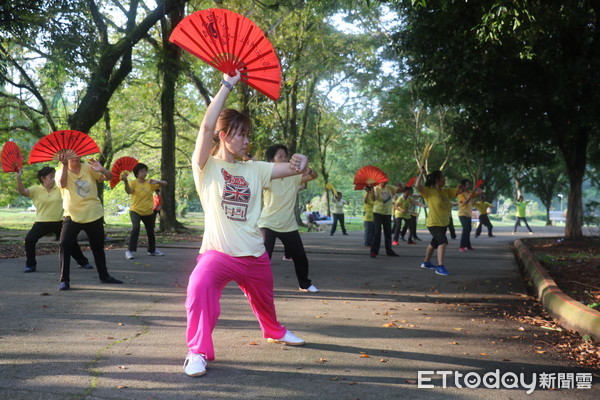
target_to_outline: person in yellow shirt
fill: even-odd
[[[488,232],[488,237],[496,237],[492,233],[493,225],[489,219],[488,212],[488,208],[490,208],[494,205],[484,200],[486,199],[483,193],[479,196],[479,200],[474,204],[477,209],[479,213],[479,224],[476,230],[475,236],[476,238],[481,234],[482,230],[482,226],[486,225]]]
[[[528,223],[526,217],[526,210],[527,206],[530,202],[528,199],[526,202],[521,194],[518,199],[515,203],[517,209],[516,214],[516,218],[515,223],[512,234],[514,235],[517,231],[517,227],[520,226],[520,222],[523,221],[529,232],[529,234],[534,234]]]
[[[261,213],[262,190],[270,185],[272,180],[305,173],[309,158],[300,154],[293,154],[289,163],[272,163],[256,161],[240,161],[248,150],[251,121],[248,116],[232,109],[223,109],[227,96],[241,78],[241,72],[236,70],[235,76],[223,75],[222,86],[206,110],[200,127],[191,161],[195,185],[205,213],[204,234],[197,263],[189,278],[186,301],[187,321],[186,338],[189,351],[184,362],[184,374],[195,377],[206,374],[207,361],[214,360],[215,354],[212,335],[220,314],[220,300],[223,290],[229,282],[235,281],[245,295],[260,325],[264,337],[269,342],[297,346],[305,345],[304,341],[277,321],[273,289],[273,274],[268,254],[265,249],[264,240],[257,223]]]
[[[451,213],[451,199],[455,198],[458,194],[462,193],[464,189],[460,185],[456,188],[445,188],[445,178],[442,172],[438,170],[434,171],[428,175],[424,185],[422,182],[424,171],[424,166],[416,180],[416,188],[427,203],[429,210],[426,223],[428,229],[432,237],[431,241],[426,250],[425,259],[421,264],[421,268],[428,269],[436,269],[436,274],[443,275],[450,275],[444,264],[445,250],[447,246],[448,242],[446,235]],[[431,264],[431,258],[435,249],[437,252],[438,266]]]
[[[294,211],[298,191],[305,186],[307,182],[316,178],[318,174],[310,167],[305,175],[295,175],[279,179],[272,180],[270,187],[263,189],[263,206],[258,225],[262,233],[266,250],[271,260],[277,237],[281,241],[284,247],[284,260],[293,261],[300,291],[315,293],[319,291],[309,278],[309,263],[298,228]],[[275,144],[266,149],[266,161],[273,163],[288,163],[288,148],[282,144]]]
[[[86,232],[94,258],[100,282],[110,284],[122,284],[120,280],[114,278],[108,273],[104,248],[105,237],[103,216],[104,212],[102,204],[98,196],[97,183],[112,179],[112,173],[103,167],[98,161],[91,159],[86,163],[82,163],[80,158],[68,158],[67,154],[61,153],[58,160],[63,164],[57,172],[57,184],[60,189],[63,200],[64,218],[60,241],[60,266],[61,264],[59,290],[70,290],[70,258],[74,248],[77,244],[77,236],[81,230]]]
[[[375,200],[374,191],[372,186],[368,185],[364,187],[365,193],[363,197],[364,209],[363,225],[364,227],[364,246],[369,248],[373,245],[374,230],[374,226],[373,207]]]
[[[394,186],[388,185],[386,181],[374,188],[375,194],[375,199],[373,208],[374,224],[374,232],[373,245],[371,246],[370,257],[375,258],[379,253],[381,242],[381,231],[383,228],[384,238],[384,243],[387,256],[397,256],[399,255],[392,250],[392,242],[391,221],[393,209],[393,197],[401,188]]]
[[[394,205],[394,213],[396,221],[394,230],[393,245],[397,245],[399,244],[398,240],[401,233],[401,221],[404,220],[404,226],[403,233],[407,229],[409,233],[407,244],[415,245],[417,244],[414,240],[416,236],[416,217],[415,206],[425,207],[425,205],[414,199],[413,194],[414,188],[406,186],[401,196],[399,196]]]
[[[26,259],[26,266],[23,272],[28,273],[35,272],[37,268],[36,252],[36,245],[40,238],[51,232],[60,237],[63,222],[62,219],[63,214],[62,199],[59,188],[55,185],[55,168],[47,166],[37,171],[37,177],[40,184],[25,188],[22,182],[22,169],[16,174],[17,190],[21,195],[31,198],[36,210],[36,216],[35,221],[31,229],[27,234],[25,239]],[[72,256],[82,269],[93,269],[88,260],[83,254],[79,245],[77,244],[73,247]]]
[[[136,179],[129,181],[127,172],[122,174],[121,179],[124,183],[124,187],[127,194],[131,195],[130,208],[130,217],[132,224],[132,229],[128,244],[128,249],[125,253],[125,258],[129,260],[135,258],[135,253],[137,250],[141,222],[143,222],[145,227],[148,239],[147,254],[153,256],[164,256],[164,253],[156,248],[155,233],[155,221],[153,192],[168,184],[165,180],[146,179],[148,172],[148,168],[146,164],[138,163],[132,171]]]
[[[467,179],[461,180],[461,185],[464,189],[464,191],[458,195],[459,208],[458,213],[462,228],[460,246],[459,251],[463,252],[467,250],[474,250],[470,241],[470,234],[472,230],[472,210],[474,206],[474,199],[480,195],[482,189],[478,189],[475,191],[471,191],[471,182]]]

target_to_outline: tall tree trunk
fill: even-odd
[[[583,219],[582,185],[586,167],[586,162],[587,150],[589,139],[589,132],[586,127],[582,127],[572,132],[559,136],[559,145],[563,154],[567,170],[569,185],[568,205],[566,218],[565,237],[569,241],[583,237],[582,227]]]
[[[162,204],[160,215],[160,230],[170,232],[183,228],[182,224],[176,220],[176,202],[175,198],[176,176],[175,170],[176,154],[176,130],[174,118],[176,83],[181,70],[181,49],[167,40],[175,26],[183,19],[184,8],[182,4],[170,11],[168,21],[162,20],[162,27],[163,47],[160,65],[163,81],[161,96],[162,140],[161,175],[169,184],[161,189]]]

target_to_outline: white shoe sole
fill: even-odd
[[[204,371],[199,373],[191,374],[188,373],[184,371],[187,376],[193,377],[197,377],[205,375],[207,371],[206,370]]]
[[[305,345],[305,342],[301,342],[295,343],[291,342],[287,342],[280,340],[269,338],[266,340],[270,343],[275,343],[284,344],[290,346],[301,346]]]

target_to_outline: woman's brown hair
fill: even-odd
[[[252,123],[249,116],[234,109],[223,109],[219,115],[216,125],[216,130],[213,136],[213,144],[212,155],[214,155],[218,152],[220,141],[219,132],[224,131],[227,137],[234,134],[239,128],[243,132],[250,132],[252,127]]]

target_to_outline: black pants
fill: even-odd
[[[531,232],[532,232],[531,228],[529,226],[526,218],[524,217],[516,217],[516,221],[514,226],[513,233],[516,232],[517,228],[517,226],[520,226],[520,221],[523,221],[530,233]]]
[[[416,236],[415,234],[416,228],[416,219],[410,218],[397,218],[397,220],[402,220],[396,222],[394,229],[394,235],[393,240],[397,242],[399,237],[400,236],[404,237],[408,229],[409,235],[407,241],[413,241]],[[404,223],[402,229],[399,228],[403,219]]]
[[[417,239],[418,238],[417,233],[417,216],[413,215],[411,215],[410,222],[407,224],[406,222],[402,228],[400,235],[405,238],[405,235],[409,227],[413,228],[412,229],[412,235],[413,239]]]
[[[34,268],[37,266],[36,255],[36,245],[40,238],[50,233],[60,236],[63,223],[62,221],[53,221],[51,222],[35,222],[25,238],[26,260],[26,267],[30,267]],[[90,262],[83,254],[78,244],[76,243],[72,250],[72,256],[80,266],[86,265]]]
[[[374,231],[373,244],[371,248],[371,252],[378,256],[379,252],[381,243],[381,231],[383,227],[384,243],[387,255],[395,253],[392,248],[391,219],[391,215],[389,215],[374,213]]]
[[[492,232],[493,226],[490,220],[489,219],[488,214],[481,214],[479,217],[479,222],[480,222],[476,230],[476,232],[475,236],[477,237],[481,234],[482,230],[482,226],[486,226],[488,230],[488,236],[493,236]]]
[[[461,223],[462,229],[461,236],[460,247],[471,248],[470,235],[472,228],[472,220],[471,216],[458,216]]]
[[[130,217],[132,224],[132,232],[131,230],[128,246],[128,250],[132,252],[137,251],[138,240],[141,227],[141,222],[143,222],[145,227],[148,239],[148,244],[147,251],[152,254],[155,250],[155,245],[156,247],[154,228],[155,230],[155,222],[156,218],[154,213],[147,216],[142,216],[137,213],[133,211],[130,211]]]
[[[309,268],[308,261],[303,244],[298,230],[289,232],[279,232],[266,228],[261,228],[264,240],[266,250],[269,254],[269,258],[271,259],[276,239],[279,238],[284,246],[285,254],[288,258],[291,257],[293,261],[298,282],[300,288],[305,289],[311,286],[311,281],[308,277],[308,272]]]
[[[81,230],[86,232],[93,255],[99,277],[102,281],[111,278],[107,270],[104,248],[104,244],[105,236],[103,218],[87,223],[79,223],[75,222],[69,217],[65,217],[63,223],[60,241],[60,282],[70,282],[70,258],[77,243],[77,236]]]
[[[449,232],[452,239],[456,239],[457,235],[456,234],[452,216],[450,216],[449,223],[448,227],[447,227]]]
[[[342,231],[344,235],[345,234],[347,233],[346,230],[344,222],[344,214],[335,214],[334,212],[333,217],[333,222],[332,227],[330,231],[331,236],[335,233],[337,226],[338,220]]]

